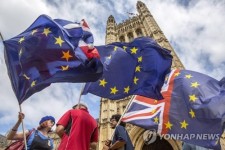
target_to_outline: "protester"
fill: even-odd
[[[27,140],[27,150],[52,150],[53,148],[53,141],[52,139],[48,137],[48,134],[51,130],[55,123],[55,121],[54,117],[50,116],[46,116],[42,118],[41,119],[37,128],[38,129],[33,129],[26,131],[25,132],[26,136],[30,135],[29,136],[29,138]],[[17,130],[25,116],[23,113],[19,112],[18,119],[17,123],[14,126],[9,132],[7,136],[7,140],[23,140],[24,138],[23,132],[17,133]]]
[[[89,114],[88,109],[86,105],[82,103],[75,105],[72,109],[66,112],[60,119],[57,124],[56,132],[59,136],[61,139],[60,146],[59,144],[58,150],[83,150],[96,149],[98,140],[98,129],[96,120]]]
[[[134,148],[129,136],[125,128],[126,123],[122,122],[118,125],[117,125],[121,117],[121,115],[117,114],[115,115],[113,115],[110,120],[110,125],[112,129],[115,129],[115,131],[112,142],[109,140],[107,140],[103,148],[103,150],[118,150],[116,149],[123,150],[134,150]]]

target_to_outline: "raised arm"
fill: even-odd
[[[18,119],[18,120],[11,130],[9,132],[7,135],[7,140],[16,140],[23,139],[24,138],[23,133],[17,133],[18,128],[20,125],[25,116],[23,113],[19,112]],[[25,133],[27,136],[28,132],[28,131],[26,131]]]

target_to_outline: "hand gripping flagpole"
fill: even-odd
[[[25,132],[23,120],[22,118],[22,127],[24,139],[25,146],[25,150],[27,150],[27,145]],[[4,47],[4,43],[3,43],[4,39],[0,31],[0,37],[2,41],[2,42]],[[22,110],[21,105],[19,105],[20,113],[22,113]]]
[[[123,117],[126,112],[132,103],[134,98],[136,95],[132,95],[132,96],[124,111],[119,120],[115,128],[120,124]],[[114,130],[111,136],[110,140],[112,141],[115,133],[115,130]]]
[[[24,123],[22,118],[22,126],[23,134],[24,138],[25,150],[27,150],[27,144],[25,132]],[[22,108],[20,103],[19,107],[20,109],[20,113],[22,113]]]

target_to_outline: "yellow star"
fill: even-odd
[[[138,62],[142,62],[142,56],[141,56],[139,57],[138,58]]]
[[[159,101],[155,100],[154,99],[154,103],[157,103]]]
[[[192,84],[191,82],[191,87],[197,88],[200,84],[197,83],[199,82],[193,82]]]
[[[195,102],[198,98],[193,94],[194,95],[189,95],[189,100]]]
[[[99,83],[100,81],[99,86],[101,86],[106,87],[104,86],[108,83],[104,80],[106,79],[99,80]]]
[[[64,43],[65,42],[61,39],[60,35],[58,38],[55,38],[56,40],[55,44],[59,44],[61,48],[62,44],[62,43]]]
[[[116,45],[114,48],[114,50],[115,52],[118,48]]]
[[[69,68],[68,64],[67,66],[61,66],[62,71],[65,71],[69,69]]]
[[[38,30],[36,29],[31,31],[33,32],[30,34],[34,35]]]
[[[137,81],[140,80],[136,77],[134,77],[134,84],[137,84]]]
[[[156,117],[155,116],[154,121],[157,125],[159,123],[159,119],[160,118]]]
[[[116,89],[116,86],[112,87],[114,88],[110,88],[111,90],[110,94],[115,94],[119,91]]]
[[[63,55],[61,58],[65,58],[68,62],[69,58],[74,57],[70,55],[70,51],[69,50],[66,52],[62,51]]]
[[[34,87],[36,85],[36,81],[32,81],[31,86],[32,87]]]
[[[193,77],[190,73],[189,75],[185,75],[185,78],[191,79],[189,78]]]
[[[182,122],[180,122],[181,126],[181,128],[183,128],[187,129],[188,123],[187,124],[185,120]]]
[[[166,124],[165,122],[166,128],[171,130],[171,127],[174,125],[172,124],[168,121]]]
[[[180,72],[176,72],[178,73],[175,73],[175,77],[179,76],[180,74]]]
[[[217,145],[219,141],[219,140],[218,138],[215,142],[215,145]]]
[[[128,95],[130,88],[128,85],[125,89],[124,87],[124,93],[127,93]]]
[[[29,77],[25,74],[22,75],[26,78],[25,79],[29,80],[31,78]]]
[[[124,51],[126,51],[127,47],[125,46],[123,46]]]
[[[141,70],[140,71],[141,67],[140,66],[136,66],[135,72],[140,72]]]
[[[20,38],[18,42],[21,44],[25,39],[23,36],[22,38]]]
[[[191,109],[189,113],[193,119],[195,116],[195,112]]]
[[[153,109],[151,112],[153,115],[156,111],[156,109]]]
[[[44,28],[44,30],[42,34],[45,34],[46,36],[47,37],[50,32],[51,34],[50,28]]]
[[[131,54],[136,54],[138,49],[134,47],[131,49]]]

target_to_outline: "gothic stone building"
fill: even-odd
[[[138,0],[136,7],[137,7],[138,14],[121,23],[117,24],[113,16],[109,16],[107,21],[106,34],[105,40],[107,44],[114,42],[131,42],[134,38],[144,36],[149,36],[156,40],[159,45],[171,51],[173,58],[172,68],[184,69],[184,67],[177,55],[165,36],[162,31],[157,24],[152,15],[144,3]],[[110,139],[112,134],[112,130],[109,123],[110,117],[114,114],[122,114],[127,104],[131,97],[126,97],[128,98],[118,100],[116,101],[112,101],[108,99],[102,98],[101,101],[100,108],[99,129],[100,133],[99,142],[99,150],[101,150],[105,140]],[[182,144],[180,141],[159,139],[157,138],[156,142],[148,145],[144,143],[144,139],[149,136],[147,131],[139,127],[128,124],[126,127],[136,150],[164,149],[171,150],[169,149],[177,150],[182,149]],[[224,141],[220,144],[224,145]]]

